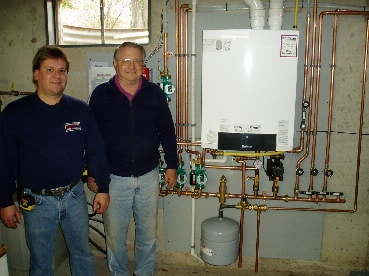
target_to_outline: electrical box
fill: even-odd
[[[203,30],[202,85],[202,126],[201,139],[202,147],[226,150],[253,151],[290,151],[293,146],[297,72],[299,32],[292,30],[263,30],[241,29],[230,29],[226,30]]]

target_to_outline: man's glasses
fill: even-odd
[[[119,60],[120,64],[124,67],[128,67],[132,65],[132,64],[136,67],[142,67],[143,65],[143,60],[138,59],[134,59],[126,58],[127,59],[123,59]]]

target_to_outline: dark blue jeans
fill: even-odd
[[[36,202],[34,210],[30,211],[22,211],[24,219],[27,245],[30,251],[30,276],[40,275],[45,276],[54,275],[54,252],[57,232],[60,225],[63,232],[70,255],[70,264],[72,275],[79,276],[94,275],[93,258],[89,246],[88,236],[89,230],[88,211],[86,197],[83,184],[82,181],[71,190],[65,193],[61,196],[48,196],[33,194],[30,190],[25,189],[26,193],[34,196]]]

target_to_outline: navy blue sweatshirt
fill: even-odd
[[[65,186],[79,179],[86,165],[90,175],[94,178],[99,187],[99,192],[108,193],[110,184],[109,170],[103,141],[93,114],[85,102],[66,95],[62,96],[61,101],[55,105],[48,105],[41,101],[36,93],[29,96],[24,97],[7,105],[0,117],[4,147],[11,176],[22,187],[33,189],[50,189]],[[10,204],[10,196],[15,189],[14,180],[6,184],[1,182],[0,191],[0,208]]]
[[[152,170],[158,166],[160,157],[159,150],[161,144],[164,153],[164,157],[167,169],[177,169],[178,164],[177,147],[174,125],[170,110],[165,95],[159,86],[150,82],[143,78],[141,88],[136,94],[132,102],[123,94],[117,88],[113,77],[108,82],[101,84],[94,89],[89,102],[90,106],[96,117],[102,135],[105,141],[106,150],[111,173],[118,176],[127,177],[133,176],[138,177]]]

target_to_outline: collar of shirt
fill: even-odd
[[[114,80],[116,85],[120,92],[126,96],[130,101],[132,101],[134,97],[141,88],[142,86],[142,78],[140,79],[140,83],[138,87],[136,92],[133,95],[124,90],[120,84],[118,79],[117,75],[115,75]]]

